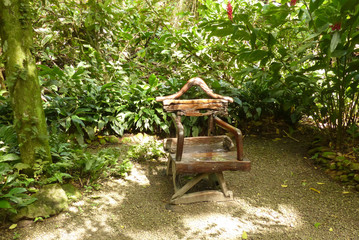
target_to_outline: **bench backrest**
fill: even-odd
[[[167,96],[161,97],[157,97],[155,101],[163,101],[163,108],[168,112],[175,112],[180,115],[191,116],[203,116],[216,114],[221,115],[226,115],[227,113],[228,103],[234,100],[230,97],[224,96],[217,94],[215,94],[201,78],[196,77],[191,79],[182,87],[180,91],[174,94]],[[193,86],[198,86],[210,97],[213,99],[201,99],[181,100],[176,99],[180,97]]]

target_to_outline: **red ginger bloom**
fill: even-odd
[[[233,9],[231,4],[230,1],[228,1],[227,6],[227,11],[228,17],[232,22],[233,20],[233,14],[232,16],[233,12]]]
[[[331,27],[333,31],[338,30],[342,29],[341,28],[341,23],[339,22],[337,23],[336,23],[333,25],[329,25],[329,27]]]
[[[291,0],[290,4],[291,6],[295,6],[295,5],[297,1],[298,0]]]

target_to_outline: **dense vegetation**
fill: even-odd
[[[36,58],[44,108],[50,135],[50,140],[53,164],[38,163],[33,177],[26,176],[21,171],[27,167],[20,160],[16,137],[12,125],[13,117],[7,90],[4,84],[5,77],[0,76],[0,208],[15,209],[34,201],[24,193],[31,187],[72,178],[95,180],[103,174],[111,174],[112,169],[117,169],[120,176],[130,168],[128,157],[117,162],[116,150],[104,150],[95,156],[86,151],[86,144],[94,144],[105,136],[142,132],[161,135],[169,134],[171,126],[169,118],[155,98],[160,95],[167,95],[177,91],[190,77],[201,76],[215,92],[233,97],[236,102],[230,106],[228,120],[238,126],[254,121],[258,122],[268,118],[285,121],[293,127],[304,117],[311,120],[317,128],[329,137],[332,144],[338,150],[350,152],[358,158],[359,118],[358,104],[359,62],[358,58],[359,32],[359,5],[358,1],[346,0],[217,1],[133,1],[127,0],[107,1],[103,0],[73,1],[44,0],[35,2],[31,5],[35,35],[33,53]],[[187,127],[186,135],[199,135],[204,129],[197,118],[187,118],[184,123]],[[201,92],[190,91],[189,97],[200,97]],[[0,56],[0,70],[4,67],[4,58]]]

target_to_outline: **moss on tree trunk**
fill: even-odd
[[[6,85],[9,92],[14,115],[14,124],[17,134],[20,150],[22,162],[28,164],[33,168],[37,160],[46,161],[51,162],[51,158],[46,121],[42,104],[40,88],[35,61],[31,52],[33,41],[32,42],[31,9],[28,0],[0,0],[0,34],[5,63]]]

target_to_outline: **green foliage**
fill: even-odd
[[[32,197],[26,194],[27,190],[26,188],[35,180],[28,177],[20,172],[20,171],[29,167],[28,165],[20,162],[20,158],[18,154],[17,140],[15,132],[13,126],[0,126],[0,209],[4,209],[8,212],[16,213],[17,209],[32,203],[37,199]]]
[[[72,67],[66,65],[64,71],[56,67],[51,69],[42,65],[41,77],[44,81],[44,86],[53,91],[53,94],[48,94],[45,106],[46,115],[48,115],[51,122],[60,125],[64,131],[73,134],[79,143],[83,144],[85,137],[93,140],[96,134],[108,134],[115,133],[121,135],[126,131],[156,131],[156,126],[162,130],[168,132],[167,116],[155,100],[155,96],[159,93],[157,89],[160,85],[156,76],[152,74],[148,80],[149,84],[133,84],[128,86],[124,85],[119,82],[112,82],[99,86],[95,79],[90,78],[88,71],[82,66]]]
[[[127,158],[133,161],[139,162],[150,161],[158,160],[160,158],[165,156],[165,152],[164,152],[162,143],[158,141],[155,139],[148,139],[150,140],[144,142],[140,144],[135,145],[130,148],[127,154]]]
[[[112,175],[123,177],[129,172],[131,171],[132,166],[130,162],[123,157],[124,153],[126,149],[122,147],[117,148],[105,148],[97,152],[91,151],[87,148],[81,147],[72,143],[67,140],[66,135],[60,134],[52,134],[50,139],[51,151],[53,159],[53,163],[45,167],[42,182],[45,184],[53,182],[58,182],[62,183],[67,179],[87,179],[88,182],[94,183],[101,177],[106,177]]]
[[[4,124],[5,125],[11,124],[13,116],[12,115],[12,108],[11,108],[9,99],[8,92],[0,89],[0,125]],[[0,60],[0,66],[1,64],[1,58]]]
[[[169,127],[170,123],[167,119],[167,114],[163,110],[160,104],[155,101],[155,97],[159,95],[159,89],[161,84],[156,76],[153,73],[148,80],[149,84],[132,84],[128,87],[126,87],[120,92],[122,99],[121,107],[118,109],[116,117],[119,121],[116,129],[116,133],[122,135],[125,130],[134,132],[138,131],[145,132],[147,131],[152,132],[159,132],[156,127],[168,133],[169,133]]]
[[[51,152],[54,163],[36,162],[34,178],[28,178],[21,172],[29,167],[20,162],[16,136],[10,124],[13,117],[7,90],[0,90],[0,154],[1,184],[0,206],[16,209],[17,203],[11,200],[25,192],[10,194],[11,189],[23,189],[31,185],[66,181],[70,179],[86,179],[93,184],[100,177],[112,175],[125,176],[132,166],[131,161],[145,161],[163,156],[162,147],[154,140],[131,148],[127,157],[119,158],[119,149],[107,149],[96,153],[85,149],[84,143],[94,142],[99,136],[140,132],[146,132],[154,134],[169,134],[172,123],[155,98],[177,92],[190,77],[201,76],[216,93],[233,97],[235,102],[229,105],[228,120],[236,125],[270,116],[295,124],[305,115],[316,121],[318,127],[329,130],[333,139],[338,138],[337,145],[344,145],[343,134],[349,134],[352,140],[351,147],[357,155],[358,122],[359,80],[358,43],[359,3],[350,0],[338,1],[308,0],[298,1],[292,6],[285,0],[278,3],[273,1],[249,3],[245,1],[233,1],[233,22],[228,19],[226,11],[226,1],[197,1],[196,12],[181,12],[181,21],[171,25],[176,2],[163,4],[157,1],[60,1],[46,0],[33,2],[32,7],[36,14],[34,28],[36,33],[34,50],[39,67],[39,74],[45,111],[51,134]],[[206,131],[207,118],[197,118],[185,117],[183,121],[186,136],[198,136]],[[183,98],[204,98],[203,92],[192,87]],[[5,59],[0,56],[0,68]],[[81,147],[73,143],[73,139],[80,143]]]

